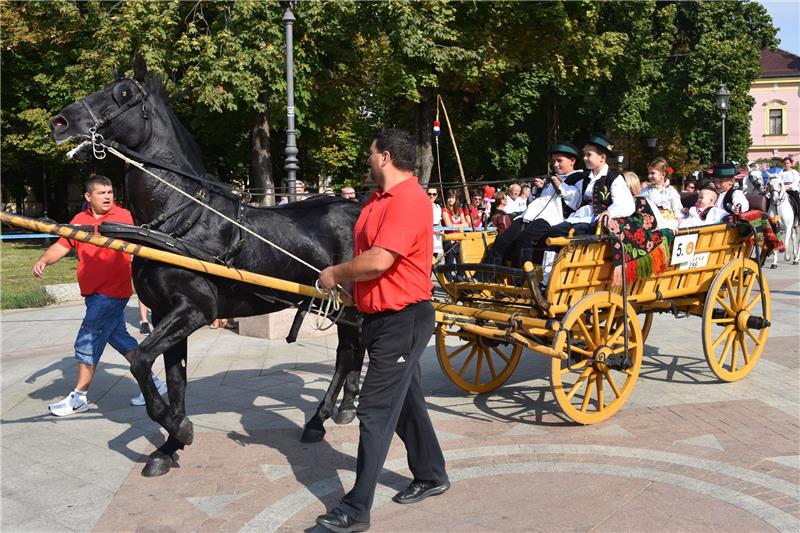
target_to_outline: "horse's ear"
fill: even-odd
[[[116,81],[120,79],[121,77],[117,68],[115,66],[112,70],[112,81]]]
[[[147,72],[147,68],[145,60],[143,56],[140,52],[136,52],[134,60],[134,79],[141,82],[145,81],[145,79]]]

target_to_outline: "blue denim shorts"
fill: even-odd
[[[123,355],[136,348],[139,343],[128,333],[124,318],[124,310],[129,298],[112,298],[98,293],[85,297],[86,312],[75,342],[75,357],[80,362],[96,366],[107,344],[111,344],[113,348]]]

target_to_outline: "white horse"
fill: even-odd
[[[784,231],[785,261],[791,261],[796,265],[800,262],[800,226],[797,215],[794,211],[787,192],[781,178],[776,174],[770,175],[767,187],[770,200],[770,206],[769,211],[772,216],[777,216]],[[773,262],[770,268],[777,268],[778,255],[777,250],[774,255]],[[794,258],[790,259],[790,246],[794,253]]]

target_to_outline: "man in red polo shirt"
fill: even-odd
[[[432,213],[428,199],[413,173],[416,165],[416,146],[409,132],[389,128],[378,133],[372,143],[368,160],[371,177],[380,188],[367,201],[354,229],[354,260],[324,269],[320,274],[320,286],[326,290],[352,282],[355,304],[365,315],[362,328],[363,337],[369,356],[369,364],[360,396],[357,412],[360,422],[360,434],[355,485],[332,511],[317,518],[317,523],[337,533],[367,530],[377,482],[395,431],[405,444],[410,469],[414,477],[412,484],[393,498],[395,502],[406,504],[419,502],[429,496],[441,494],[450,488],[443,455],[428,415],[421,383],[420,357],[433,333],[434,313],[429,300],[432,288],[431,271],[433,250]]]
[[[129,353],[138,346],[136,340],[128,333],[124,319],[124,309],[132,293],[131,276],[131,258],[127,254],[81,242],[62,238],[47,249],[31,270],[34,277],[42,277],[45,267],[55,263],[64,257],[73,246],[76,250],[79,261],[77,275],[79,286],[87,308],[75,344],[75,356],[78,362],[78,375],[75,389],[60,402],[49,405],[49,411],[56,416],[66,416],[88,410],[87,393],[101,355],[108,343],[130,361]],[[75,225],[97,225],[105,221],[112,221],[133,224],[130,212],[115,205],[112,182],[104,176],[94,175],[86,182],[84,196],[88,204],[88,209],[79,213],[69,223]],[[156,386],[161,394],[166,393],[166,385],[153,375]]]

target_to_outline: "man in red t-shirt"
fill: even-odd
[[[79,260],[77,276],[81,293],[84,297],[87,310],[75,342],[75,356],[78,362],[78,375],[75,389],[60,402],[48,406],[54,416],[66,416],[88,410],[87,393],[97,365],[106,345],[110,344],[130,361],[129,353],[138,346],[136,340],[128,333],[124,319],[124,310],[132,293],[131,276],[131,258],[127,254],[81,242],[61,238],[47,250],[33,266],[32,275],[41,278],[45,268],[63,258],[74,246]],[[89,207],[75,216],[69,224],[97,226],[105,220],[133,224],[130,212],[115,205],[112,182],[104,176],[94,175],[86,182],[84,195]],[[161,394],[166,393],[166,385],[153,375],[154,381]]]
[[[431,273],[433,248],[432,213],[426,194],[413,174],[416,164],[416,148],[413,136],[402,130],[389,129],[380,131],[372,142],[368,162],[371,177],[380,188],[366,202],[354,229],[354,260],[324,269],[319,275],[320,286],[326,290],[352,282],[355,305],[365,315],[361,332],[370,358],[356,413],[361,421],[355,485],[332,511],[317,518],[317,523],[335,532],[364,531],[369,528],[369,518],[378,479],[395,431],[405,444],[410,469],[414,477],[411,484],[392,499],[398,503],[411,504],[446,491],[450,488],[443,455],[427,411],[421,383],[420,357],[433,333],[434,312],[429,300],[432,288]]]

